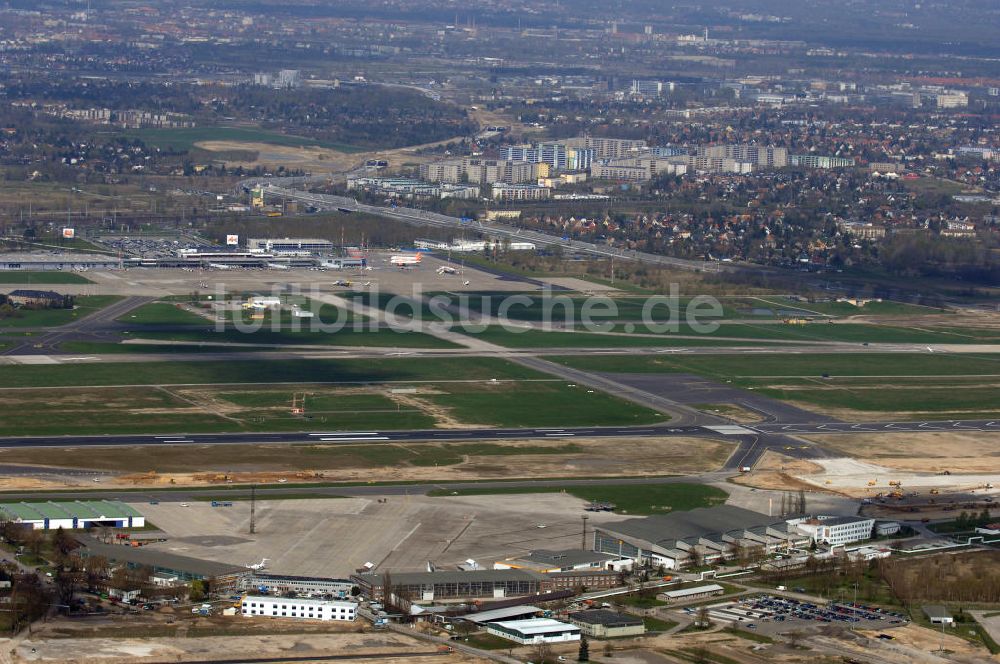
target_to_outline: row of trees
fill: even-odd
[[[902,560],[894,556],[879,561],[879,573],[895,596],[905,603],[921,600],[930,600],[950,602],[991,603],[1000,602],[1000,551],[982,551],[959,555],[930,556],[907,560]]]
[[[62,528],[46,531],[32,529],[4,520],[0,525],[0,538],[32,557],[23,561],[35,564],[47,561],[52,569],[51,583],[47,584],[36,572],[10,562],[0,565],[0,580],[11,581],[9,627],[13,633],[50,612],[69,613],[79,607],[78,594],[82,591],[102,592],[111,589],[131,590],[138,589],[145,598],[168,597],[182,598],[187,592],[184,587],[161,588],[151,582],[152,568],[145,567],[112,566],[104,556],[94,555],[85,558],[79,555],[79,545],[70,533]],[[199,599],[207,593],[207,588],[201,588],[202,596],[192,598]]]

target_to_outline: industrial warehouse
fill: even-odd
[[[800,532],[785,519],[777,519],[741,508],[723,505],[628,520],[595,529],[594,550],[631,558],[669,569],[677,569],[694,558],[707,562],[723,559],[733,547],[740,546],[769,554],[791,548],[808,546],[811,540],[810,536]]]
[[[319,577],[312,577],[265,573],[260,571],[255,571],[244,580],[244,588],[256,590],[263,594],[283,594],[294,593],[300,595],[334,595],[342,597],[351,592],[353,585],[350,580]]]
[[[75,537],[80,545],[79,553],[82,559],[100,557],[112,564],[119,564],[131,569],[149,568],[152,575],[160,575],[164,585],[172,582],[183,586],[195,580],[205,581],[211,593],[219,595],[231,594],[245,587],[245,579],[252,573],[247,567],[205,560],[151,549],[147,547],[123,546],[119,544],[107,544],[86,535],[80,535]]]
[[[593,609],[568,614],[569,621],[580,628],[585,636],[597,638],[616,638],[641,635],[645,633],[644,621],[636,616],[603,609]]]
[[[487,625],[487,632],[505,639],[521,644],[556,643],[580,640],[581,630],[578,626],[546,618],[534,618],[525,620],[492,622]]]
[[[25,502],[0,504],[0,519],[27,526],[37,530],[64,529],[83,529],[95,527],[133,528],[142,528],[145,524],[145,517],[130,506],[118,501],[90,501],[50,502]]]

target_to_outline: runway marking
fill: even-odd
[[[319,438],[320,441],[325,442],[340,442],[363,441],[379,441],[390,440],[389,436],[377,436],[373,437],[349,437]]]
[[[734,425],[711,425],[703,427],[703,428],[725,435],[751,435],[757,433],[753,430],[745,427]]]
[[[565,437],[574,436],[574,434],[572,433],[546,433],[545,436],[550,437]]]
[[[392,552],[397,551],[400,546],[419,529],[422,524],[421,523],[417,523],[403,538],[399,540],[397,544],[393,547]]]

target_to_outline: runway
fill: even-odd
[[[847,423],[841,422],[794,423],[789,424],[767,423],[748,425],[748,427],[761,432],[793,435],[800,434],[840,434],[909,432],[913,433],[970,431],[977,432],[1000,432],[1000,420],[946,420],[942,421],[928,420],[926,421],[908,421]]]

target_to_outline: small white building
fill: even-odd
[[[183,585],[183,583],[177,574],[165,572],[156,572],[150,576],[150,582],[152,582],[154,586],[162,588]]]
[[[271,597],[259,595],[246,595],[241,602],[241,614],[248,617],[260,616],[265,617],[308,619],[327,621],[333,620],[340,621],[354,621],[357,616],[358,603],[345,601]]]
[[[658,598],[668,602],[679,601],[684,601],[724,594],[726,589],[717,584],[707,584],[704,585],[681,589],[665,591],[658,596]]]
[[[487,625],[487,632],[500,637],[520,644],[557,643],[580,640],[581,630],[578,626],[546,618],[532,618],[534,619],[492,622]]]
[[[875,527],[877,536],[882,537],[894,535],[899,533],[901,529],[900,523],[893,521],[879,521]]]
[[[281,308],[281,301],[280,297],[266,296],[254,296],[249,298],[243,306],[248,309],[258,309]]]
[[[858,560],[866,562],[873,560],[887,558],[891,556],[891,550],[883,547],[865,546],[847,552],[848,558],[852,560]]]
[[[935,625],[952,625],[954,622],[954,618],[943,605],[926,605],[922,607],[923,611],[931,623]]]

